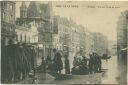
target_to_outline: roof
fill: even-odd
[[[27,7],[24,1],[23,0],[21,7],[25,7],[26,8]]]
[[[27,13],[27,17],[32,17],[30,18],[35,17],[40,17],[40,6],[37,2],[33,1],[31,1],[28,8]]]

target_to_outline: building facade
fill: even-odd
[[[37,44],[38,42],[38,29],[37,31],[36,27],[32,26],[29,28],[24,27],[20,26],[16,26],[15,33],[16,31],[16,37],[17,35],[16,40],[17,42],[24,43],[33,44]]]
[[[121,51],[125,50],[126,52],[127,48],[128,43],[127,45],[128,39],[127,35],[128,37],[127,33],[128,35],[128,11],[124,11],[126,12],[122,12],[120,17],[119,17],[117,29],[117,48],[118,56],[121,56]],[[126,59],[125,58],[125,60],[126,60]]]
[[[93,36],[91,32],[88,31],[90,30],[84,29],[86,30],[85,43],[85,51],[88,57],[90,53],[94,52],[94,41]]]
[[[13,1],[2,1],[1,4],[1,37],[2,45],[8,45],[10,42],[10,44],[15,42],[13,42],[15,39],[15,2]]]
[[[47,57],[45,56],[51,55],[52,49],[53,49],[52,40],[52,19],[51,4],[49,3],[44,4],[42,3],[43,4],[36,2],[32,1],[32,3],[31,1],[27,7],[25,2],[22,2],[21,6],[20,7],[20,16],[21,17],[17,18],[16,24],[20,26],[27,27],[25,28],[30,28],[31,25],[29,24],[33,24],[33,25],[38,31],[38,42],[40,45],[38,46],[42,46],[39,48],[43,50],[40,51],[44,53],[41,54],[44,54],[40,57],[44,56]]]
[[[85,43],[86,39],[85,36],[86,38],[86,28],[84,26],[80,25],[78,25],[78,28],[77,28],[79,32],[79,37],[80,49],[86,50],[85,49],[85,45],[86,41]]]
[[[69,54],[68,51],[69,53],[69,48],[70,38],[69,34],[70,30],[70,26],[69,25],[68,26],[69,22],[67,18],[63,18],[58,16],[55,16],[56,20],[55,18],[54,25],[56,26],[53,26],[54,33],[53,34],[59,37],[56,38],[59,44],[57,44],[59,47],[59,49],[57,48],[60,52],[61,51],[64,56]]]
[[[107,54],[108,52],[108,41],[107,37],[100,33],[94,32],[93,34],[94,46],[93,45],[94,52],[98,53],[101,57],[103,54]]]
[[[127,60],[128,46],[127,48],[128,44],[128,10],[127,10],[123,12],[122,12],[120,17],[119,18],[117,25],[117,47],[118,61],[118,65],[119,73],[118,73],[120,78],[119,82],[122,84],[127,84],[127,73],[126,75],[127,71]],[[121,69],[123,70],[120,70]]]

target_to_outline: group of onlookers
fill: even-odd
[[[1,75],[2,77],[1,82],[4,83],[12,83],[10,82],[14,83],[18,82],[18,81],[26,79],[29,75],[30,72],[33,71],[34,71],[34,75],[35,74],[36,62],[36,49],[33,45],[25,44],[27,43],[21,44],[22,43],[18,43],[14,44],[10,44],[6,46],[2,46],[1,65],[2,63],[1,68]]]
[[[63,56],[65,57],[65,61],[63,63],[62,58],[62,54],[58,52],[54,52],[54,56],[53,57],[49,56],[46,57],[46,59],[42,58],[42,64],[41,65],[44,69],[43,68],[44,72],[48,71],[58,73],[62,73],[60,72],[64,69],[62,68],[65,68],[65,72],[66,74],[70,74],[70,66],[69,62],[68,55]],[[53,58],[53,59],[52,60],[52,58]]]
[[[66,55],[64,56],[65,60],[64,58],[65,61],[63,63],[62,58],[62,54],[58,52],[56,52],[53,59],[52,60],[51,56],[47,56],[45,60],[44,59],[43,57],[42,62],[46,62],[42,64],[44,64],[45,71],[47,70],[51,72],[61,73],[62,70],[65,69],[65,74],[71,74],[69,73],[76,74],[87,74],[91,73],[100,72],[101,70],[101,63],[102,65],[101,60],[101,56],[100,56],[96,53],[93,52],[92,54],[89,54],[89,58],[85,57],[87,56],[78,55],[80,56],[75,56],[73,62],[73,67],[70,72],[70,66],[69,62],[68,55]]]

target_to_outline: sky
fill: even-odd
[[[108,40],[116,40],[116,36],[117,32],[116,33],[117,23],[118,19],[121,14],[121,12],[126,11],[124,10],[128,9],[128,5],[127,7],[128,2],[90,2],[86,1],[72,2],[70,1],[66,2],[62,2],[56,1],[55,3],[55,1],[52,3],[54,14],[57,15],[64,17],[72,18],[77,24],[81,24],[86,27],[88,27],[86,28],[92,32],[99,32],[103,34],[108,37]],[[22,3],[18,2],[16,4],[17,9],[15,10],[17,11],[16,14],[17,18],[19,15],[19,7],[21,4]],[[29,2],[26,2],[27,5],[29,5]],[[109,7],[115,7],[113,8],[107,8]],[[45,2],[40,2],[43,3]],[[76,7],[73,7],[74,6]]]

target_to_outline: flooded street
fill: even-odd
[[[102,64],[102,68],[107,69],[108,69],[106,73],[105,74],[105,75],[102,79],[102,83],[105,84],[118,84],[117,78],[118,76],[117,63],[117,56],[111,56],[113,57],[109,60],[107,61],[103,60],[105,61],[102,61],[103,66]]]
[[[64,80],[54,80],[56,79],[49,74],[44,75],[46,76],[46,80],[42,79],[42,76],[45,76],[42,74],[40,75],[38,83],[41,84],[118,84],[117,80],[116,80],[118,75],[117,66],[117,58],[116,56],[112,56],[112,58],[110,60],[106,61],[107,60],[102,60],[102,69],[106,69],[108,70],[104,73],[106,74],[98,74],[98,73],[91,75],[93,74],[88,75],[84,75],[74,76],[70,79]]]
[[[61,2],[59,1],[48,0],[38,1],[34,0],[34,1],[29,0],[25,1],[20,1],[16,0],[14,1],[2,0],[1,5],[1,83],[4,84],[79,84],[98,84],[96,85],[103,84],[114,84],[127,85],[127,67],[128,45],[128,2],[122,1],[116,3],[112,1],[108,2],[96,1],[97,2],[85,1],[67,1],[65,0]]]

